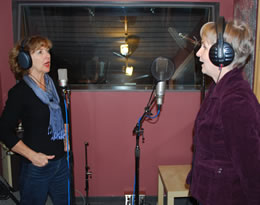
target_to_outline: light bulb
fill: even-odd
[[[129,50],[128,45],[129,44],[124,44],[120,45],[120,53],[125,56],[128,55]]]
[[[129,76],[132,76],[133,72],[133,66],[127,66],[125,69],[125,74]]]

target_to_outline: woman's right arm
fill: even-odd
[[[22,89],[16,87],[11,89],[8,93],[8,98],[5,105],[2,115],[0,119],[0,140],[10,149],[14,152],[15,152],[19,154],[31,161],[35,166],[43,166],[47,164],[49,159],[53,159],[55,156],[51,155],[52,156],[48,156],[42,153],[38,153],[33,150],[23,143],[23,141],[16,135],[15,130],[18,122],[21,118],[23,110],[22,100],[24,96],[24,92],[22,92]]]
[[[5,106],[0,119],[0,140],[10,149],[16,144],[17,144],[20,139],[19,138],[16,134],[15,130],[19,120],[21,117],[23,108],[22,105],[22,94],[19,89],[15,88],[12,88],[8,93],[8,98],[6,102]]]
[[[40,167],[45,166],[48,162],[49,159],[52,159],[56,156],[54,155],[46,155],[42,153],[38,153],[29,148],[28,146],[24,144],[22,140],[21,140],[11,148],[12,151],[21,155],[29,160],[36,166]]]

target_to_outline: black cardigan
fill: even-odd
[[[48,135],[48,130],[50,114],[49,110],[48,105],[44,104],[35,94],[31,88],[25,83],[26,82],[22,80],[14,86],[8,93],[8,98],[0,120],[0,139],[8,148],[12,148],[20,139],[16,136],[15,129],[19,120],[21,120],[23,125],[24,131],[22,141],[29,147],[34,151],[43,153],[49,155],[55,155],[54,160],[60,158],[65,155],[63,140],[51,140],[51,136]],[[64,103],[62,97],[60,104],[62,108],[64,115]]]

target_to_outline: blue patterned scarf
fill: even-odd
[[[27,75],[24,76],[23,79],[27,84],[28,86],[32,88],[32,89],[36,95],[43,103],[48,105],[50,112],[50,120],[48,130],[48,134],[52,136],[50,140],[64,139],[65,136],[64,123],[62,115],[61,108],[59,104],[60,100],[55,87],[53,81],[48,74],[45,74],[44,77],[45,79],[46,91],[43,90],[39,87],[37,85],[35,81]]]

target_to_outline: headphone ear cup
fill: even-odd
[[[235,54],[232,46],[228,43],[224,41],[224,33],[226,25],[225,24],[225,20],[223,16],[221,16],[217,19],[216,26],[216,30],[217,42],[211,46],[210,50],[209,51],[209,58],[214,65],[220,67],[222,67],[227,66],[231,64],[234,58]]]
[[[226,42],[225,41],[223,46],[224,62],[224,66],[228,66],[229,65],[233,62],[235,54],[233,47],[228,43]]]
[[[209,51],[209,57],[211,61],[214,65],[219,67],[223,66],[227,66],[231,64],[234,58],[234,51],[232,47],[229,43],[225,42],[223,44],[223,52],[222,50],[223,56],[221,57],[219,57],[219,50],[218,45],[217,43],[213,45],[212,46]]]
[[[18,55],[18,63],[20,66],[21,67],[26,70],[30,68],[32,65],[32,60],[30,55],[29,52],[22,50],[21,50]]]
[[[209,51],[209,58],[212,63],[216,66],[220,66],[219,62],[218,51],[218,44],[216,43],[212,45]]]

